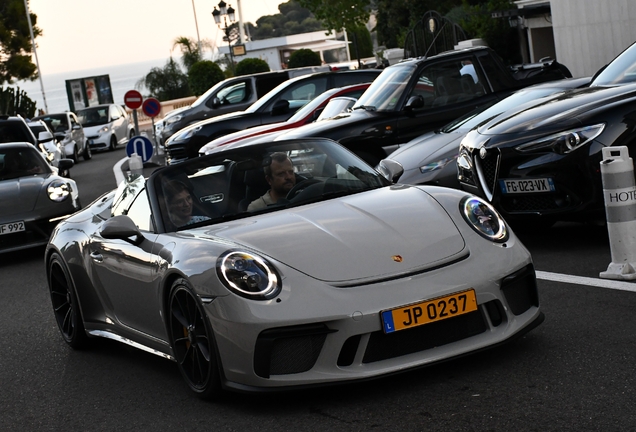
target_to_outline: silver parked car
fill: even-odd
[[[31,120],[43,120],[53,132],[56,138],[64,149],[64,154],[69,158],[73,159],[75,163],[79,163],[80,154],[84,160],[89,160],[92,156],[91,149],[87,144],[83,128],[75,114],[71,112],[65,112],[63,113],[49,114],[35,117]]]
[[[78,111],[78,118],[84,129],[84,132],[90,148],[94,150],[115,150],[118,145],[125,145],[134,134],[134,127],[126,110],[122,107],[116,104],[104,104],[86,108]]]
[[[44,254],[52,306],[63,339],[74,349],[84,345],[88,336],[107,337],[174,361],[190,389],[202,397],[218,395],[220,390],[271,390],[348,382],[404,371],[492,347],[530,330],[543,321],[531,256],[495,210],[483,200],[458,190],[394,184],[343,147],[330,140],[317,138],[240,146],[224,145],[216,152],[155,171],[148,179],[133,175],[85,209],[59,224]],[[273,185],[285,197],[257,210],[247,205]],[[398,175],[390,165],[382,167],[388,178]]]
[[[0,252],[8,252],[47,244],[53,229],[59,221],[80,209],[78,190],[74,180],[60,177],[45,159],[42,153],[29,143],[6,143],[0,145],[0,217]],[[60,159],[60,169],[68,169],[74,163],[68,159]]]

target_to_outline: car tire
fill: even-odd
[[[109,149],[110,151],[114,151],[116,149],[117,145],[117,141],[115,136],[113,135],[110,140]]]
[[[85,347],[88,341],[77,298],[75,288],[66,265],[62,257],[57,253],[53,253],[48,262],[47,270],[48,282],[52,305],[56,321],[61,334],[66,343],[74,349],[79,349]]]
[[[80,160],[79,155],[79,150],[77,146],[77,144],[74,144],[73,150],[73,154],[71,158],[72,158],[75,164],[78,164]]]
[[[84,150],[82,155],[84,160],[90,160],[92,157],[92,152],[90,147],[88,143],[86,143],[85,146]]]
[[[172,284],[168,304],[168,331],[170,342],[180,373],[192,391],[202,398],[213,398],[218,396],[221,391],[219,365],[216,348],[212,331],[203,307],[197,297],[193,293],[189,283],[183,278],[179,278]]]

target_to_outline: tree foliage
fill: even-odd
[[[248,32],[253,40],[259,40],[321,30],[326,29],[314,16],[309,10],[303,7],[295,0],[291,0],[278,6],[280,13],[261,17],[256,21],[256,26],[250,23],[247,23]]]
[[[186,97],[191,95],[188,83],[188,76],[182,72],[178,65],[171,56],[164,67],[153,67],[148,74],[136,83],[137,88],[145,87],[149,91],[150,95],[162,101]]]
[[[28,79],[35,79],[37,75],[37,69],[30,56],[33,50],[28,21],[26,14],[24,0],[1,0],[0,6],[0,83],[11,83],[15,80]],[[30,13],[30,19],[33,26],[34,39],[41,35],[42,31],[36,26],[37,18],[36,14]]]
[[[310,66],[321,66],[321,59],[319,54],[309,49],[300,49],[293,52],[289,58],[288,67],[290,68],[294,68]]]
[[[266,72],[271,71],[267,62],[261,59],[255,58],[246,58],[237,63],[236,68],[236,76],[249,75],[257,73]]]
[[[188,82],[191,93],[195,95],[200,95],[219,82],[225,79],[225,76],[218,64],[208,60],[203,60],[193,64],[188,71]]]
[[[355,28],[368,22],[371,10],[371,0],[297,0],[300,5],[310,10],[323,24],[327,29],[334,29],[339,31],[345,28]]]

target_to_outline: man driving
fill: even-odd
[[[247,209],[249,211],[259,210],[276,203],[281,199],[286,197],[289,191],[295,186],[296,182],[292,161],[286,153],[282,152],[274,152],[269,157],[269,163],[265,163],[264,170],[265,178],[271,188],[263,195],[250,203]]]

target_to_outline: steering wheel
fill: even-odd
[[[308,178],[295,185],[288,193],[286,197],[286,198],[290,200],[307,187],[313,184],[315,184],[321,182],[321,180],[314,178]]]

